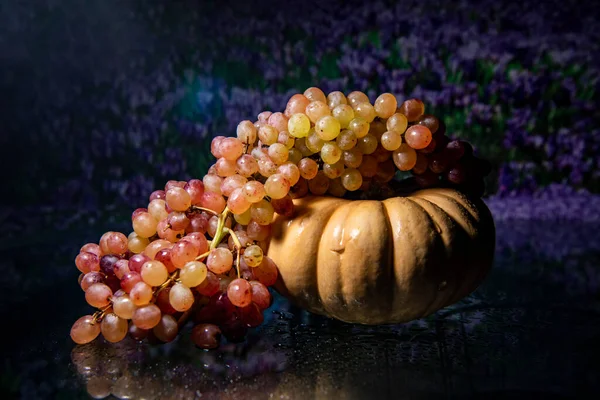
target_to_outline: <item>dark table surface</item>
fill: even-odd
[[[101,398],[113,396],[120,399],[211,398],[239,399],[486,398],[586,398],[600,389],[600,309],[598,305],[599,258],[597,224],[545,224],[539,221],[497,221],[498,241],[494,268],[482,286],[468,298],[427,318],[402,325],[369,327],[341,323],[298,310],[279,297],[266,313],[266,323],[252,332],[244,343],[223,345],[219,350],[205,351],[194,348],[189,339],[189,326],[174,343],[154,345],[127,340],[113,346],[100,340],[84,346],[74,346],[68,335],[70,326],[77,317],[88,311],[76,282],[71,279],[57,279],[56,284],[27,287],[27,282],[18,282],[25,294],[19,297],[13,285],[2,291],[10,295],[1,310],[5,338],[2,342],[3,362],[0,387],[4,398]],[[44,278],[44,268],[74,269],[73,265],[52,263],[35,270]],[[48,253],[52,248],[35,247],[26,251]],[[83,242],[80,235],[69,238],[77,246]],[[15,256],[15,251],[4,250],[4,257]]]

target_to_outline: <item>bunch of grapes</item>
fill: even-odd
[[[81,271],[80,284],[90,305],[99,309],[95,314],[82,317],[72,327],[71,336],[76,343],[86,343],[96,338],[101,331],[106,340],[117,343],[128,334],[137,339],[143,339],[151,333],[160,340],[168,342],[174,339],[182,325],[191,315],[198,324],[192,331],[192,338],[197,345],[204,348],[217,347],[221,333],[231,340],[238,340],[244,337],[248,328],[260,325],[263,320],[263,311],[271,304],[271,296],[267,287],[273,285],[277,278],[277,267],[263,252],[269,232],[269,226],[243,220],[226,208],[221,186],[226,191],[226,185],[219,186],[219,193],[206,189],[202,181],[194,179],[187,182],[169,181],[163,189],[151,193],[147,208],[137,208],[132,215],[133,232],[127,237],[120,232],[106,232],[97,244],[89,243],[83,246],[75,260],[77,268]],[[266,219],[257,219],[263,224]]]
[[[356,91],[346,96],[341,92],[333,92],[326,96],[320,89],[313,87],[291,97],[284,112],[261,112],[257,121],[241,121],[237,127],[237,137],[214,137],[210,150],[217,160],[202,180],[168,181],[164,189],[151,193],[147,208],[137,208],[132,215],[132,231],[128,237],[118,232],[106,232],[97,244],[85,244],[74,262],[81,273],[80,282],[87,302],[98,309],[96,313],[82,317],[72,327],[71,336],[76,343],[88,343],[101,333],[109,342],[118,342],[128,334],[139,340],[151,335],[164,342],[172,341],[191,315],[196,324],[192,331],[192,339],[200,348],[218,347],[221,335],[232,341],[243,339],[248,329],[262,324],[264,311],[272,303],[268,287],[276,283],[278,275],[276,264],[265,254],[275,214],[291,217],[294,212],[293,199],[311,194],[343,197],[358,193],[370,198],[382,193],[386,196],[395,196],[394,178],[398,170],[412,172],[416,184],[421,187],[451,185],[477,195],[483,194],[483,179],[490,165],[475,157],[468,142],[448,139],[442,122],[432,115],[425,114],[421,100],[411,99],[399,105],[392,94],[384,93],[372,104],[364,93]]]

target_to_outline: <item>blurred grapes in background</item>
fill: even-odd
[[[378,93],[391,92],[401,101],[416,96],[425,102],[426,110],[446,120],[448,135],[470,140],[479,155],[493,162],[486,197],[498,226],[496,266],[536,283],[542,278],[569,294],[597,293],[600,277],[600,236],[596,230],[600,217],[600,3],[570,0],[537,2],[513,1],[386,1],[241,1],[233,2],[106,0],[36,0],[0,2],[0,83],[2,98],[0,149],[3,194],[0,209],[0,285],[10,305],[44,299],[46,291],[63,281],[76,288],[77,271],[71,262],[81,244],[98,240],[100,232],[118,230],[130,233],[130,212],[147,201],[147,196],[169,180],[203,176],[212,162],[208,146],[213,135],[234,135],[238,121],[255,118],[261,110],[283,110],[289,96],[313,85],[326,91],[364,90],[373,101]]]

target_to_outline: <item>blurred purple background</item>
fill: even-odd
[[[497,219],[599,220],[600,167],[600,51],[599,6],[593,2],[559,1],[544,2],[402,1],[291,2],[259,1],[224,3],[185,1],[176,2],[40,0],[25,3],[13,2],[2,4],[2,72],[3,113],[1,153],[5,205],[0,213],[2,250],[18,254],[8,266],[18,274],[24,260],[18,256],[27,244],[64,246],[63,233],[80,232],[82,241],[108,229],[127,229],[130,211],[145,204],[148,194],[169,180],[203,176],[213,159],[207,151],[211,136],[232,135],[238,121],[255,117],[261,110],[282,110],[290,95],[313,85],[326,90],[363,90],[373,98],[386,90],[403,99],[415,96],[424,99],[428,111],[445,118],[450,135],[471,141],[480,155],[492,161],[494,168],[488,180],[487,199]]]
[[[511,275],[507,285],[496,279],[491,286],[502,293],[520,287],[514,280],[548,286],[542,295],[576,302],[597,297],[600,283],[600,119],[600,5],[590,1],[371,1],[318,2],[246,1],[226,2],[109,0],[40,0],[0,2],[0,84],[2,96],[0,151],[3,193],[0,209],[0,287],[7,301],[1,316],[17,322],[15,311],[47,300],[57,288],[68,287],[59,297],[62,305],[72,304],[77,273],[71,261],[80,245],[108,230],[129,231],[129,212],[146,203],[148,194],[169,180],[203,176],[212,161],[208,151],[211,136],[234,135],[238,121],[253,118],[262,110],[282,110],[291,94],[315,85],[325,90],[364,90],[373,101],[379,93],[390,91],[401,100],[416,96],[425,102],[427,111],[444,118],[450,135],[472,141],[478,154],[492,161],[494,170],[488,179],[486,199],[494,215],[498,232],[496,270]],[[52,321],[42,315],[39,324]]]

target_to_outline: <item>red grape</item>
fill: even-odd
[[[213,295],[219,291],[219,279],[217,275],[208,270],[206,278],[201,284],[195,287],[196,291],[201,294],[209,297]]]
[[[240,312],[240,316],[243,323],[249,328],[256,327],[262,324],[264,320],[264,317],[259,307],[255,303],[251,303],[246,306],[241,308]]]
[[[220,328],[216,325],[212,324],[200,324],[195,326],[192,330],[191,338],[195,345],[201,348],[206,349],[213,349],[218,347],[220,343],[221,336],[221,332]]]
[[[266,286],[271,286],[275,284],[277,280],[278,274],[277,268],[275,264],[269,257],[265,256],[260,266],[253,268],[253,272],[256,280],[262,283]]]
[[[267,287],[262,283],[258,281],[250,281],[252,292],[252,301],[262,310],[263,310],[269,307],[271,302],[271,295]]]

